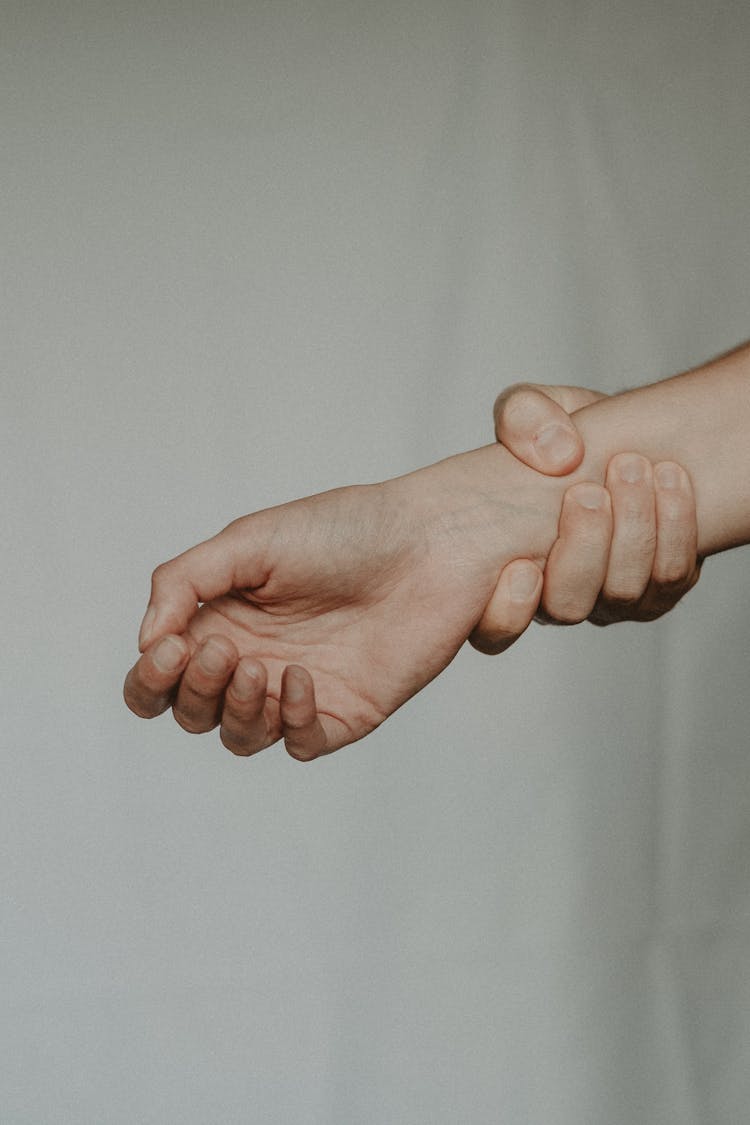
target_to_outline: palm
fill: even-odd
[[[290,664],[303,665],[313,678],[319,716],[331,750],[364,736],[448,665],[473,626],[492,588],[493,572],[478,573],[457,583],[447,543],[424,528],[421,536],[393,504],[383,504],[382,492],[374,488],[342,489],[284,506],[281,522],[278,509],[240,520],[228,530],[236,557],[233,591],[204,604],[189,624],[188,634],[198,643],[211,634],[225,634],[240,654],[262,661],[268,673],[266,720],[272,738],[282,735],[278,703],[283,669]]]
[[[144,654],[127,677],[124,696],[135,713],[150,718],[172,707],[176,721],[195,734],[220,725],[222,742],[236,753],[250,754],[284,737],[289,753],[309,759],[363,737],[448,665],[478,621],[505,563],[522,556],[542,564],[554,540],[559,516],[559,490],[496,446],[466,453],[380,485],[340,489],[244,517],[214,537],[156,569],[140,642]]]

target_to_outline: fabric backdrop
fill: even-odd
[[[276,748],[248,760],[233,759],[214,734],[191,739],[167,716],[146,725],[120,702],[153,567],[248,511],[339,484],[382,479],[490,440],[493,397],[518,378],[619,389],[675,373],[750,335],[750,9],[747,4],[613,0],[312,0],[4,2],[0,10],[0,95],[2,203],[3,715],[0,1119],[7,1125],[231,1125],[737,1125],[750,1102],[750,574],[745,550],[708,561],[701,584],[668,619],[650,626],[533,628],[508,655],[491,661],[470,650],[367,740],[305,768]]]

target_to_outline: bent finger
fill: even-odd
[[[153,718],[167,710],[171,705],[181,677],[190,657],[190,647],[184,637],[168,635],[146,650],[127,674],[123,691],[125,703],[132,712],[143,718]]]
[[[228,593],[237,586],[252,586],[261,584],[265,577],[262,550],[266,537],[266,525],[259,513],[235,521],[221,532],[156,568],[152,575],[150,600],[139,632],[139,648],[143,651],[160,636],[169,633],[182,633],[202,602],[209,601]]]
[[[278,707],[273,700],[267,700],[267,674],[263,663],[248,657],[243,657],[237,666],[225,695],[220,732],[221,741],[225,747],[237,756],[249,756],[269,746],[279,738],[281,733],[278,718]],[[275,711],[275,721],[270,721],[269,713],[272,706]]]
[[[607,469],[606,486],[612,498],[614,524],[608,569],[599,608],[614,621],[631,618],[635,606],[647,589],[653,568],[656,546],[656,517],[652,465],[645,457],[625,452],[612,458]]]
[[[657,543],[652,578],[657,585],[683,586],[690,581],[696,568],[698,536],[696,506],[692,483],[687,472],[678,464],[670,462],[660,462],[654,468],[656,509]]]
[[[173,706],[174,718],[182,728],[191,733],[205,733],[218,725],[222,710],[225,692],[238,660],[237,650],[229,638],[221,635],[211,635],[206,638],[197,649],[183,673]]]
[[[605,488],[594,483],[582,482],[566,490],[562,505],[558,538],[551,550],[545,571],[541,605],[546,618],[557,624],[574,624],[586,620],[595,605],[606,576],[612,533],[612,511],[610,497]]]
[[[306,669],[296,665],[290,665],[283,671],[280,700],[280,718],[286,749],[291,756],[300,761],[310,761],[333,748],[329,744],[329,740],[317,711],[313,681]]]
[[[700,562],[697,556],[698,531],[695,498],[689,475],[681,466],[672,462],[661,462],[654,466],[656,525],[656,548],[650,583],[641,601],[640,610],[643,619],[652,620],[669,611],[697,583],[700,572]]]
[[[532,621],[538,607],[542,589],[543,574],[540,568],[530,560],[517,559],[505,566],[500,575],[496,586],[479,622],[470,635],[468,640],[474,648],[487,655],[497,655],[507,650],[523,633]]]

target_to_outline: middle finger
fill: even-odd
[[[232,642],[226,636],[214,635],[207,638],[195,652],[183,674],[173,708],[174,717],[181,727],[191,733],[202,733],[213,729],[219,722],[226,688],[238,660],[238,653]]]
[[[607,472],[606,485],[612,499],[614,526],[607,573],[602,594],[613,610],[631,606],[641,598],[650,580],[656,546],[656,522],[652,467],[649,461],[640,455],[627,453],[618,455],[611,459]]]

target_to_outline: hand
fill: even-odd
[[[633,454],[620,454],[609,463],[605,486],[577,482],[564,496],[559,538],[551,551],[544,574],[529,560],[515,560],[501,574],[495,592],[470,640],[478,650],[492,654],[502,652],[518,639],[534,617],[546,623],[573,624],[587,619],[600,626],[626,620],[650,621],[669,611],[696,583],[700,573],[695,505],[691,481],[683,469],[670,461],[652,466],[646,459]],[[496,436],[515,456],[537,471],[554,476],[567,475],[582,462],[584,445],[569,415],[606,396],[583,388],[522,385],[510,388],[498,397],[494,408]]]
[[[284,737],[290,755],[306,761],[363,737],[447,666],[476,623],[504,564],[529,549],[542,564],[557,531],[561,493],[498,447],[488,447],[381,485],[340,489],[239,519],[218,535],[158,568],[153,575],[151,600],[139,639],[143,654],[127,676],[124,693],[127,704],[137,715],[150,718],[172,707],[178,724],[198,734],[221,724],[221,741],[236,754],[252,754]],[[499,489],[487,498],[498,465],[504,468]]]

